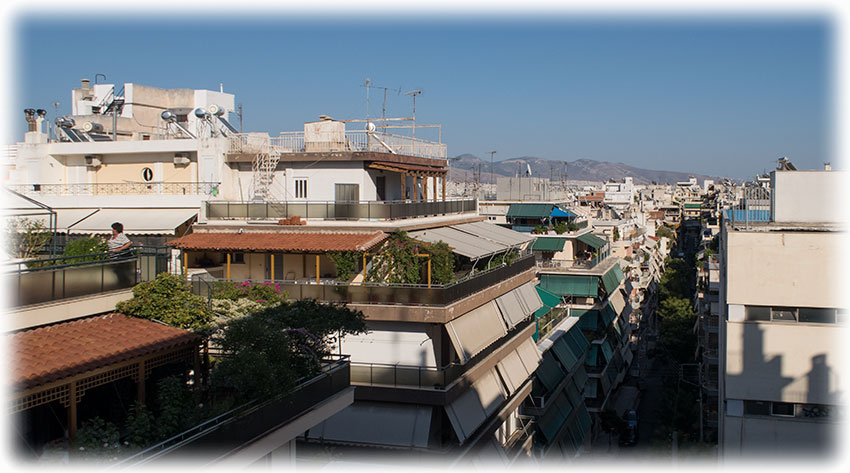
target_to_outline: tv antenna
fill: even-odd
[[[379,89],[383,90],[382,115],[382,121],[385,121],[386,117],[386,108],[387,92],[392,91],[397,93],[399,96],[401,92],[401,88],[391,88],[379,86],[372,85],[371,80],[366,78],[366,82],[362,85],[367,89],[367,105],[368,103],[368,89]],[[368,107],[367,109],[367,119],[368,117]]]
[[[415,140],[415,106],[416,96],[422,94],[422,90],[416,90],[403,94],[406,96],[412,96],[413,98],[413,118],[412,116],[413,122],[412,136]]]

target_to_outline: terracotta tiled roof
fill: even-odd
[[[34,387],[163,350],[200,341],[200,336],[184,330],[141,319],[128,317],[122,314],[109,314],[30,330],[8,335],[6,341],[9,347],[11,384],[16,389],[22,390]]]
[[[193,233],[169,242],[178,248],[194,250],[220,250],[297,252],[359,251],[364,251],[383,241],[388,235],[382,232],[366,233],[337,233],[291,232],[268,233],[260,232],[229,233],[221,232],[211,232],[209,233]]]

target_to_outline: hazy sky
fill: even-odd
[[[220,82],[244,106],[244,131],[297,131],[322,113],[338,119],[364,118],[366,114],[364,80],[370,77],[374,86],[424,91],[416,100],[416,123],[442,124],[442,138],[452,156],[469,152],[485,158],[494,149],[498,160],[527,155],[559,160],[592,159],[642,167],[742,178],[773,167],[778,157],[789,156],[799,169],[822,168],[823,161],[836,161],[831,145],[833,136],[832,23],[828,17],[721,19],[588,19],[564,15],[514,20],[505,17],[478,20],[460,16],[450,20],[401,14],[377,19],[281,15],[277,13],[270,17],[210,18],[138,19],[131,23],[121,20],[134,15],[89,19],[30,16],[19,19],[13,48],[18,60],[12,70],[18,108],[45,108],[53,116],[52,102],[61,101],[60,114],[69,113],[70,90],[84,77],[94,80],[95,73],[107,74],[107,83],[131,82],[168,88],[204,88],[218,90]],[[412,100],[391,90],[387,95],[388,116],[411,116]],[[371,89],[370,116],[380,116],[384,91]],[[20,142],[27,125],[19,113],[13,138]]]

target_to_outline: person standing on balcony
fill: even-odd
[[[123,224],[116,222],[111,225],[112,231],[112,237],[107,242],[109,252],[111,257],[115,257],[122,252],[130,247],[132,243],[123,232]]]

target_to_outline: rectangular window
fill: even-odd
[[[771,411],[770,402],[764,401],[744,401],[744,415],[770,415]]]
[[[836,313],[835,309],[825,308],[801,308],[799,310],[799,322],[814,323],[834,323]]]
[[[746,306],[746,310],[745,317],[747,321],[766,321],[770,320],[770,307],[754,306]]]
[[[295,188],[294,197],[300,199],[307,199],[307,178],[302,178],[300,179],[294,179]]]
[[[771,415],[775,416],[779,416],[794,417],[794,403],[772,402],[771,405]]]
[[[837,309],[836,312],[836,318],[837,323],[847,323],[848,319],[848,314],[850,314],[850,312],[846,309]]]
[[[771,307],[771,320],[776,321],[784,321],[793,322],[797,320],[797,312],[795,308],[783,307]]]

